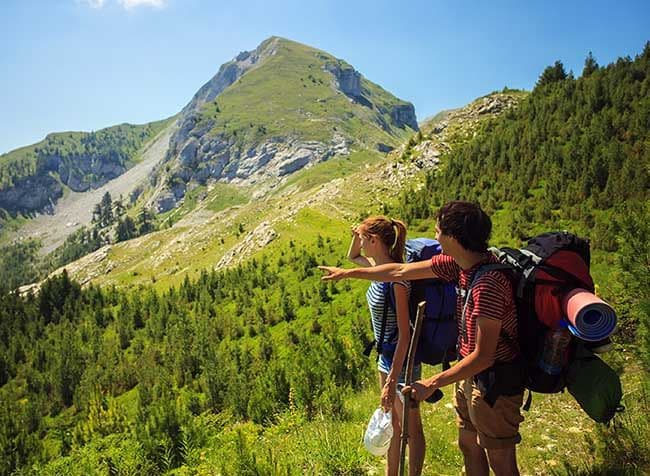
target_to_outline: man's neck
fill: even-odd
[[[486,252],[478,252],[468,251],[462,250],[458,255],[453,257],[457,264],[464,270],[470,269],[471,268],[482,261],[484,261],[486,257]]]

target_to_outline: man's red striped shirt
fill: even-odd
[[[498,342],[495,355],[495,361],[510,361],[519,355],[517,340],[517,321],[512,284],[506,275],[500,271],[489,271],[482,274],[472,288],[472,296],[467,305],[466,316],[466,339],[463,339],[462,318],[462,308],[465,302],[464,298],[475,273],[481,265],[489,263],[498,263],[497,258],[490,254],[485,259],[469,269],[463,270],[449,255],[438,255],[433,257],[431,261],[431,267],[436,276],[443,280],[457,282],[460,290],[457,305],[457,317],[459,329],[459,352],[461,357],[466,357],[475,349],[477,336],[477,319],[496,319],[502,321],[502,329]],[[504,332],[508,337],[503,337]]]

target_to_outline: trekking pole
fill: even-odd
[[[409,346],[407,357],[407,362],[405,378],[405,385],[411,385],[415,356],[425,310],[426,301],[423,301],[418,304],[416,317],[414,327]],[[404,476],[406,446],[408,441],[408,416],[411,403],[411,395],[410,392],[404,395],[404,399],[402,417],[402,427],[400,447],[399,476]]]

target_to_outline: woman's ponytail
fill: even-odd
[[[406,237],[407,230],[405,225],[402,221],[398,220],[391,219],[391,223],[393,230],[394,237],[392,245],[390,247],[390,255],[393,260],[400,263],[404,261],[404,257]]]

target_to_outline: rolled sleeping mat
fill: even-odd
[[[562,305],[563,311],[569,322],[568,328],[573,335],[583,340],[593,342],[605,339],[612,334],[616,327],[617,319],[615,312],[611,306],[592,293],[584,289],[576,288],[571,291],[563,298]]]

